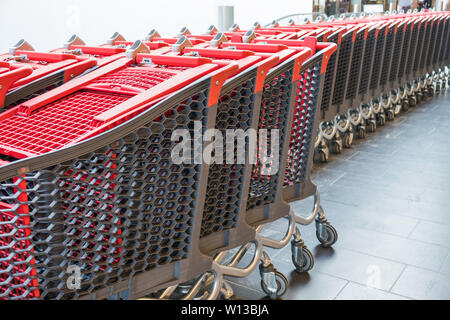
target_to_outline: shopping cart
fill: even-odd
[[[321,130],[327,133],[331,138],[328,142],[329,150],[333,153],[340,153],[343,147],[347,148],[351,146],[353,139],[353,130],[349,121],[345,113],[344,101],[350,68],[354,42],[358,28],[351,27],[342,35],[337,60],[338,62],[336,70],[333,90],[331,100],[331,107],[335,116],[333,122],[327,122],[323,124],[334,127],[322,127]]]
[[[2,266],[0,273],[0,297],[11,299],[101,299],[110,297],[137,298],[163,287],[193,278],[211,268],[211,259],[200,254],[198,242],[206,193],[207,165],[192,163],[173,163],[170,151],[176,143],[170,139],[174,129],[186,129],[193,135],[195,120],[203,123],[202,132],[214,127],[216,107],[221,87],[227,78],[236,72],[238,67],[233,64],[221,67],[204,58],[158,56],[145,53],[147,49],[138,41],[127,53],[128,58],[122,58],[4,113],[2,117],[2,159],[13,162],[0,167],[0,218],[0,259]],[[47,130],[33,134],[34,127],[27,126],[21,119],[36,126],[39,120],[47,125]],[[56,140],[58,125],[64,128],[66,141]],[[12,124],[23,126],[15,128],[7,142],[3,131],[13,129]],[[78,123],[73,124],[76,117],[80,117]],[[76,114],[76,109],[87,115]],[[26,159],[14,161],[13,157]]]
[[[427,34],[428,24],[432,16],[424,16],[421,20],[418,29],[418,36],[415,54],[414,62],[412,67],[413,83],[415,95],[417,103],[421,102],[425,99],[424,94],[424,89],[426,85],[425,80],[422,76],[421,72],[420,67],[424,45],[425,39],[425,35]]]
[[[398,54],[397,62],[393,62],[394,64],[392,69],[390,75],[389,79],[391,83],[391,88],[398,88],[398,92],[397,94],[399,102],[401,105],[402,110],[407,111],[411,103],[410,94],[411,96],[411,87],[406,84],[404,77],[408,58],[408,54],[411,48],[410,45],[412,36],[412,32],[414,24],[414,19],[405,19],[405,21],[403,24],[402,34],[402,38],[401,43],[396,44],[395,54]],[[412,106],[415,105],[413,100]]]
[[[243,189],[243,198],[241,210],[245,215],[241,213],[235,228],[225,232],[219,232],[228,221],[217,221],[211,224],[211,218],[223,216],[219,214],[209,214],[221,210],[226,203],[224,198],[219,195],[222,190],[232,190],[231,194],[236,194],[236,184],[224,179],[225,184],[216,183],[217,178],[227,176],[226,172],[222,173],[224,166],[216,166],[216,170],[210,171],[210,180],[207,188],[213,190],[210,194],[211,204],[219,203],[214,212],[206,212],[204,217],[211,226],[205,231],[213,232],[204,236],[205,245],[216,249],[208,252],[220,252],[214,258],[223,274],[236,277],[247,276],[257,265],[261,258],[260,270],[262,278],[261,287],[271,297],[282,296],[287,286],[287,279],[273,267],[268,256],[262,253],[262,246],[280,248],[288,244],[295,230],[295,219],[281,192],[284,181],[284,170],[268,176],[264,175],[262,159],[258,158],[258,165],[252,166]],[[287,166],[286,159],[289,148],[290,131],[284,128],[292,128],[293,120],[300,131],[295,140],[300,142],[303,133],[306,147],[312,128],[306,125],[310,120],[313,124],[317,107],[315,97],[320,93],[320,80],[315,88],[315,79],[312,75],[326,69],[326,63],[322,65],[322,59],[327,62],[335,47],[326,45],[316,45],[315,39],[311,38],[302,41],[297,41],[289,46],[290,49],[299,48],[304,52],[284,61],[267,74],[263,91],[261,107],[257,124],[259,129],[271,130],[280,129],[280,143],[279,156],[281,169]],[[283,240],[279,242],[263,237],[252,229],[248,229],[248,224],[253,225],[259,232],[262,225],[286,216],[290,216],[290,226]],[[229,48],[236,50],[251,50],[258,54],[272,51],[283,43],[246,43],[241,39],[236,43],[223,42],[220,46],[223,50]],[[311,255],[304,245],[297,230],[294,247],[296,251],[294,262],[303,266],[303,257]],[[255,247],[255,252],[248,266],[244,268],[235,267],[253,243]],[[306,69],[300,67],[308,52],[303,49],[306,46],[318,51]],[[227,253],[226,251],[237,245],[241,245],[228,265],[221,264]],[[206,282],[202,276],[198,281],[189,283],[191,290],[187,297],[192,297],[192,288],[198,288],[200,282]],[[199,55],[208,54],[202,49],[192,48],[183,52],[186,53],[194,52]],[[266,137],[260,144],[258,148],[263,148],[262,143],[267,143],[266,148],[270,149],[272,137]],[[167,297],[172,295],[176,289],[172,287],[164,291],[160,297]],[[297,112],[302,114],[295,113],[293,106],[297,103],[292,100],[298,96],[298,105]],[[279,286],[274,288],[269,279],[276,279]],[[231,177],[240,177],[237,172]],[[233,291],[227,288],[228,294]],[[209,247],[203,246],[204,251]],[[243,37],[251,33],[246,32]],[[241,229],[241,232],[232,232]]]
[[[341,140],[333,121],[336,115],[336,108],[331,108],[331,101],[335,78],[340,45],[342,36],[347,30],[345,27],[328,25],[322,24],[324,25],[308,25],[290,26],[295,30],[302,29],[301,33],[297,32],[293,33],[289,36],[285,37],[283,40],[289,40],[298,38],[302,39],[306,36],[314,36],[319,41],[324,41],[336,43],[338,47],[337,52],[331,56],[325,76],[320,114],[317,116],[321,117],[318,136],[315,140],[315,157],[316,161],[326,162],[328,160],[329,154],[328,140]],[[278,26],[273,28],[282,28]]]
[[[373,132],[377,129],[376,111],[371,106],[370,102],[369,83],[371,76],[374,63],[375,47],[379,31],[379,24],[369,24],[365,43],[364,52],[362,57],[361,74],[359,80],[359,85],[357,91],[358,98],[361,103],[360,108],[360,113],[367,131],[369,132]]]
[[[214,257],[222,274],[241,277],[249,274],[258,264],[262,254],[262,243],[251,225],[255,226],[269,221],[257,217],[246,211],[249,206],[248,201],[255,198],[255,183],[264,183],[263,178],[256,178],[255,175],[262,175],[261,169],[247,164],[246,166],[212,164],[207,185],[208,193],[200,242],[201,250],[210,254],[221,252]],[[232,52],[236,58],[240,52],[247,52],[251,50],[257,55],[277,54],[280,58],[279,64],[270,70],[262,70],[258,73],[263,81],[259,86],[260,94],[258,105],[248,114],[254,116],[252,123],[253,129],[264,129],[268,130],[283,127],[282,138],[288,134],[287,126],[289,108],[296,86],[291,83],[298,81],[298,74],[303,61],[310,55],[311,50],[308,46],[315,46],[315,42],[297,41],[298,47],[288,49],[285,45],[267,44],[259,44],[216,42],[225,35],[218,34],[212,42],[217,47],[222,49],[189,47],[182,50],[182,54],[194,54],[201,56],[224,58]],[[249,125],[240,124],[235,109],[248,108],[247,99],[233,99],[237,91],[242,93],[241,84],[242,80],[230,80],[230,83],[223,88],[219,104],[218,125],[217,129],[222,131],[233,127],[244,128]],[[237,247],[242,246],[237,255],[235,262],[241,257],[251,244],[255,244],[256,250],[249,267],[242,269],[233,265],[222,265],[221,262],[227,250]],[[275,177],[265,177],[269,180],[265,188],[275,188],[279,183],[279,175]],[[265,273],[272,273],[276,277],[286,278],[274,269],[265,268]],[[160,297],[166,297],[171,295],[175,289],[170,287]],[[289,208],[286,204],[280,217],[289,215]],[[271,189],[274,197],[265,200],[269,202],[275,202],[275,191]],[[272,219],[278,219],[273,211],[270,215]],[[273,123],[274,128],[267,128],[267,123]],[[263,281],[263,288],[267,288],[269,284]],[[280,207],[281,200],[278,198],[276,205]],[[186,40],[179,38],[178,45]],[[259,205],[253,202],[253,208]],[[262,75],[267,75],[264,82]],[[280,110],[269,110],[273,107]],[[271,262],[266,258],[265,263]],[[192,292],[187,296],[191,297]]]
[[[415,89],[413,68],[415,56],[416,49],[418,45],[418,38],[421,22],[421,18],[413,18],[411,28],[411,33],[407,55],[405,61],[405,68],[403,77],[401,80],[402,83],[405,83],[405,87],[409,105],[413,107],[417,105],[417,99]],[[400,66],[400,70],[402,69]]]
[[[436,82],[436,73],[434,69],[434,65],[433,60],[434,60],[435,52],[438,51],[438,43],[442,42],[441,36],[441,32],[442,16],[437,15],[433,18],[432,22],[427,53],[425,58],[423,71],[426,75],[426,79],[427,85],[426,87],[427,95],[431,97],[437,92],[438,92]]]
[[[386,63],[382,66],[386,66],[386,72],[382,73],[381,77],[382,81],[382,90],[384,94],[389,96],[391,108],[385,110],[390,120],[399,115],[402,110],[407,111],[408,107],[407,104],[403,104],[403,98],[398,87],[393,83],[397,76],[398,68],[400,62],[399,60],[404,37],[404,31],[407,24],[405,20],[401,19],[397,19],[392,31],[392,40],[390,39],[391,31],[388,32],[386,41],[392,41],[391,51],[389,55],[385,55]]]
[[[96,65],[95,59],[86,59],[82,61],[78,60],[75,55],[59,53],[37,52],[26,41],[21,40],[5,54],[0,55],[0,60],[2,71],[0,77],[0,113],[35,96],[52,88],[59,86],[86,71],[92,68]]]
[[[442,85],[442,71],[439,59],[440,53],[442,48],[445,44],[445,40],[444,36],[446,31],[445,31],[448,18],[444,15],[440,15],[439,18],[436,36],[434,49],[433,54],[430,61],[431,67],[430,66],[432,76],[434,80],[435,86],[435,92],[438,93],[441,91]]]
[[[442,41],[441,48],[440,48],[437,60],[440,72],[439,71],[439,76],[442,88],[447,88],[447,82],[450,81],[450,78],[448,74],[447,75],[445,70],[449,63],[449,49],[448,49],[450,42],[449,34],[450,32],[450,16],[446,14],[445,19],[445,25],[443,31],[442,38],[441,36]]]
[[[256,230],[261,230],[263,224],[273,221],[289,214],[285,201],[291,201],[300,196],[299,191],[301,184],[314,188],[309,177],[312,161],[312,154],[315,130],[317,130],[318,118],[316,114],[319,109],[321,93],[323,86],[323,75],[326,70],[328,60],[336,48],[334,44],[318,44],[314,55],[303,63],[294,96],[294,103],[289,115],[288,127],[292,129],[280,146],[280,153],[284,149],[280,163],[282,168],[288,169],[268,178],[261,177],[256,169],[252,181],[247,207],[249,220],[260,227]],[[313,264],[313,257],[302,241],[299,230],[294,228],[295,222],[302,224],[308,224],[314,221],[317,209],[310,218],[306,219],[294,215],[285,237],[280,242],[268,238],[263,241],[264,245],[275,248],[280,248],[286,245],[290,237],[294,232],[294,238],[291,242],[294,264],[299,272],[309,271]],[[318,223],[318,237],[324,245],[327,245],[325,237],[322,237],[322,232],[325,228],[325,219]],[[269,117],[266,124],[261,120],[261,124],[266,128],[276,125]],[[268,76],[268,80],[271,86],[279,85]],[[268,94],[266,103],[263,99],[263,107],[273,97]],[[269,294],[273,292],[262,286],[264,291]],[[277,292],[282,292],[284,286],[280,285]],[[305,191],[301,189],[301,195],[308,196]],[[278,273],[280,283],[283,278]],[[295,43],[289,43],[291,48]],[[267,87],[265,92],[270,92]]]
[[[350,122],[351,129],[358,138],[364,138],[366,134],[365,120],[362,116],[362,112],[360,106],[362,102],[359,95],[357,95],[360,83],[361,83],[362,71],[363,56],[365,49],[366,42],[368,34],[369,26],[365,24],[357,25],[358,30],[356,31],[352,53],[351,62],[348,77],[348,83],[346,87],[342,113],[345,109],[345,114]]]
[[[187,46],[188,37],[180,37],[167,54],[184,55],[191,55],[210,58],[217,64],[231,60],[239,65],[239,70],[242,71],[255,66],[256,63],[264,58],[268,61],[250,73],[246,72],[229,81],[222,90],[219,102],[216,129],[226,138],[226,131],[237,128],[244,131],[248,129],[258,130],[259,117],[267,116],[267,111],[260,108],[264,81],[271,68],[276,69],[283,65],[283,69],[302,66],[303,61],[312,53],[308,46],[313,44],[302,41],[298,41],[298,47],[291,49],[284,45],[270,44],[260,45],[228,42],[224,34],[218,33],[211,41],[211,46],[207,48],[203,46],[195,46],[190,42]],[[240,213],[246,211],[246,202],[241,199],[248,199],[248,189],[250,188],[251,166],[247,163],[241,164],[231,160],[232,164],[212,164],[209,171],[207,200],[204,211],[200,244],[202,252],[212,256],[217,252],[231,249],[251,241],[255,238],[255,229],[250,226],[245,215]],[[250,152],[249,140],[245,146],[246,153]],[[228,156],[229,150],[224,150],[223,159]],[[256,89],[256,98],[249,96]],[[236,153],[238,148],[236,144],[232,153]],[[286,61],[290,61],[287,68]],[[240,132],[245,135],[249,132]]]

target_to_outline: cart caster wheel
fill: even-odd
[[[354,134],[352,129],[349,129],[348,131],[343,134],[342,141],[342,146],[345,148],[350,148],[353,142],[353,140]]]
[[[340,154],[342,150],[342,148],[340,144],[336,141],[331,141],[330,144],[330,152],[334,154]]]
[[[408,100],[407,102],[406,100],[402,102],[402,110],[403,112],[407,112],[409,109],[409,105]]]
[[[366,131],[365,127],[360,125],[356,130],[358,140],[359,139],[364,139],[366,136]]]
[[[270,299],[274,300],[283,296],[286,292],[289,282],[285,275],[278,271],[275,271],[275,280],[277,285],[277,289],[275,293],[269,290],[267,285],[263,278],[262,280],[261,278],[261,287],[262,289],[267,295]]]
[[[371,133],[375,132],[377,127],[376,121],[372,120],[367,124],[367,131]]]
[[[417,103],[421,103],[422,101],[422,94],[420,93],[416,93],[416,99]]]
[[[302,249],[301,257],[301,261],[297,261],[296,257],[292,254],[292,260],[297,272],[302,273],[308,272],[308,271],[312,270],[312,269],[314,265],[314,258],[310,250],[305,246]]]
[[[324,163],[328,162],[329,155],[329,151],[326,151],[322,149],[318,150],[317,147],[314,152],[314,162],[319,163]]]
[[[326,141],[322,140],[320,140],[318,144],[315,146],[314,151],[314,162],[325,163],[328,161],[330,152]]]
[[[378,115],[377,113],[377,124],[380,126],[384,126],[386,122],[386,118],[384,114],[383,113],[379,113]]]
[[[386,119],[389,121],[393,121],[395,117],[394,111],[392,110],[387,110],[386,113]]]
[[[325,248],[330,247],[337,242],[338,236],[336,229],[331,225],[327,222],[321,222],[323,225],[324,231],[322,236],[319,231],[319,230],[316,229],[316,235],[318,239],[321,244],[321,246]]]

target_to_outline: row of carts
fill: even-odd
[[[329,247],[337,241],[337,232],[325,217],[317,189],[310,178],[313,161],[326,161],[330,154],[350,146],[354,135],[361,137],[447,86],[450,51],[449,12],[423,12],[417,13],[310,22],[300,25],[281,26],[275,22],[268,28],[256,23],[250,30],[242,30],[236,25],[226,32],[220,32],[212,25],[204,35],[193,35],[184,27],[176,37],[164,38],[154,29],[141,40],[130,42],[117,32],[105,44],[90,46],[74,35],[60,48],[47,52],[36,52],[28,42],[22,40],[0,57],[0,299],[215,299],[222,294],[229,298],[233,293],[223,276],[246,277],[259,266],[262,288],[271,299],[283,296],[288,284],[286,277],[275,269],[264,247],[279,249],[291,244],[293,265],[298,272],[307,272],[314,266],[314,258],[303,242],[298,226],[315,223],[317,237],[322,246]],[[287,217],[288,228],[280,241],[261,235],[263,225]],[[217,133],[224,137],[232,130],[239,133],[266,132],[255,139],[250,135],[224,149],[218,142]],[[299,216],[292,211],[289,202],[314,197],[314,205],[309,216]],[[183,161],[177,161],[173,155],[183,135],[192,138],[183,151]],[[228,159],[232,161],[205,161],[204,150],[212,150],[213,159]]]

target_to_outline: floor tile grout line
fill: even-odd
[[[386,260],[387,261],[393,262],[399,264],[405,265],[409,265],[413,267],[420,268],[427,271],[437,273],[439,273],[439,271],[438,271],[421,266],[414,265],[403,262],[396,260],[391,259],[384,257],[379,256],[372,254],[371,254],[357,250],[346,247],[341,247],[347,250],[355,252],[366,255],[368,256]]]
[[[409,299],[415,300],[414,298],[400,294],[395,293],[378,288],[374,287],[371,287],[357,282],[350,280],[348,280],[349,282],[350,283],[362,286],[363,287],[368,288],[379,291],[384,293],[393,295]]]
[[[403,213],[394,213],[394,215],[400,216],[408,218],[415,220],[420,220],[424,222],[427,222],[437,224],[442,224],[450,227],[450,222],[448,223],[440,221],[439,222],[435,220],[431,220],[424,218],[420,218],[413,216],[408,215]],[[360,206],[344,202],[333,200],[328,199],[330,198],[323,197],[321,199],[322,201],[331,202],[337,203],[355,208],[357,208]],[[372,210],[375,208],[369,208]]]
[[[360,151],[358,150],[354,152],[347,158],[346,159],[346,160],[350,160],[352,158],[356,155],[360,153]]]
[[[346,280],[346,282],[344,286],[343,286],[332,300],[336,300],[336,299],[340,294],[348,285],[350,282],[349,280]]]
[[[334,185],[334,184],[345,176],[346,176],[346,173],[342,173],[339,177],[332,181],[329,185],[330,186]]]
[[[406,268],[410,265],[406,264],[405,265],[397,278],[394,282],[389,290],[390,293],[394,293],[392,291],[395,286],[396,285],[398,281],[401,277],[406,269]]]
[[[405,237],[401,235],[389,232],[384,232],[372,229],[370,229],[363,227],[349,227],[351,228],[360,229],[364,231],[367,231],[379,233],[379,234],[384,235],[396,237],[405,240],[411,240],[419,243],[428,245],[439,248],[446,249],[450,251],[450,247],[443,245],[418,239],[410,238],[409,235]],[[270,228],[270,226],[266,227],[271,231],[277,232],[281,233],[282,232],[274,228]],[[282,248],[277,250],[277,252],[280,251],[286,247],[286,246]],[[310,225],[306,226],[301,226],[302,228],[309,227]],[[340,224],[335,224],[336,227]],[[351,249],[347,248],[345,248],[349,250]],[[346,228],[345,225],[344,228]],[[419,220],[421,219],[416,219]]]
[[[372,287],[367,285],[367,284],[353,280],[349,279],[330,273],[320,270],[316,270],[316,272],[321,274],[335,278],[346,281],[363,286],[370,288],[376,289],[382,291],[386,293],[390,293],[390,291],[380,288]],[[402,270],[403,272],[403,269]]]
[[[404,236],[388,232],[384,232],[372,229],[369,229],[365,227],[345,227],[344,225],[344,228],[349,228],[360,229],[364,231],[367,231],[379,233],[379,234],[384,235],[396,237],[405,240],[410,240],[418,242],[422,244],[430,245],[434,247],[450,250],[450,247],[445,246],[443,245],[416,239],[405,237]],[[337,227],[340,224],[336,224]],[[302,227],[306,227],[308,226],[304,226]]]

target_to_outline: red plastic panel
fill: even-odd
[[[96,116],[128,99],[129,96],[116,94],[100,93],[89,91],[79,91],[48,105],[27,117],[15,115],[2,121],[0,128],[0,149],[4,148],[15,149],[15,151],[9,153],[14,157],[21,158],[30,154],[40,154],[60,148],[64,146],[85,133],[89,130],[92,119]]]
[[[123,85],[146,90],[151,88],[156,85],[170,78],[175,75],[179,69],[178,68],[172,71],[172,72],[167,69],[163,69],[143,67],[136,68],[134,67],[128,67],[117,71],[103,76],[96,80],[91,83],[91,85],[103,84],[112,85]]]

